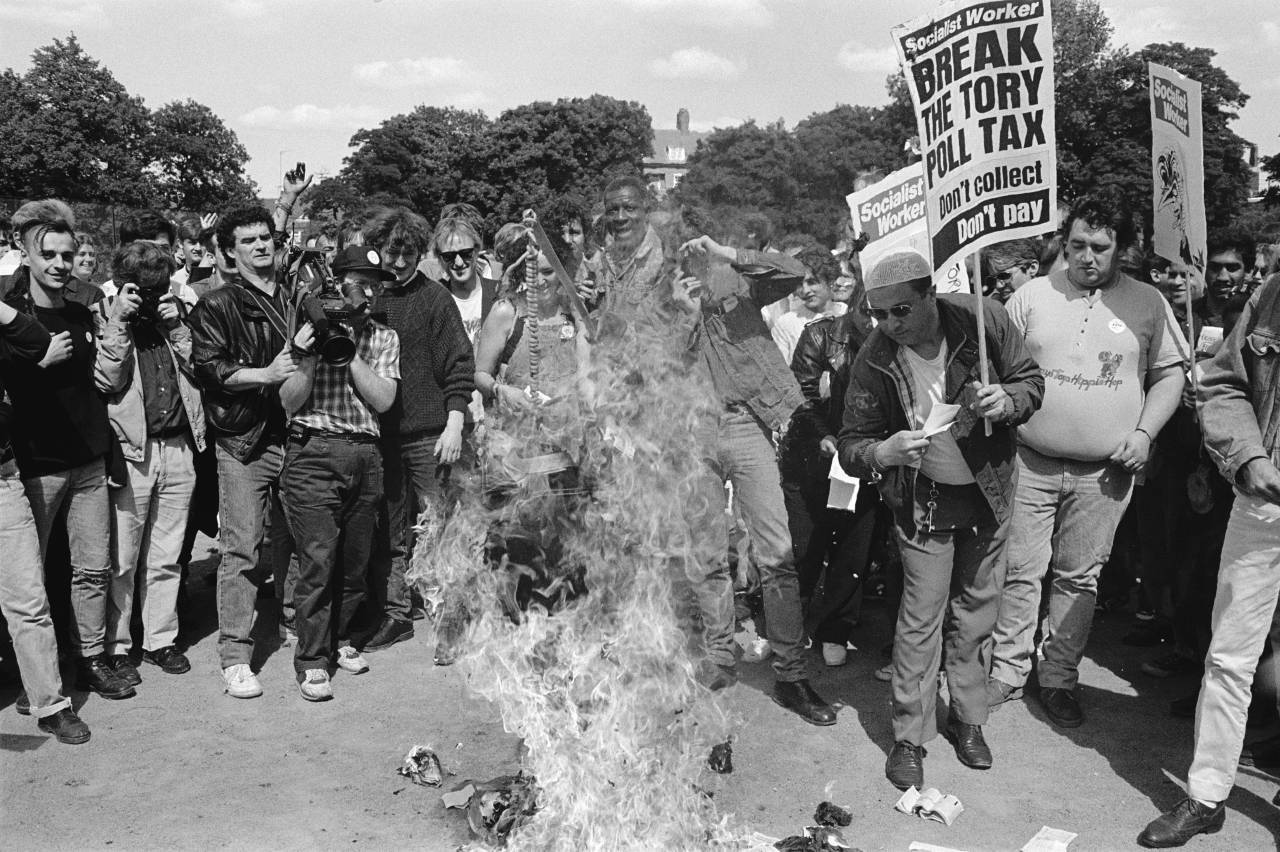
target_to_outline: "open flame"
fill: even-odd
[[[524,739],[522,770],[536,778],[538,812],[510,835],[507,848],[593,850],[742,848],[745,832],[720,815],[703,788],[716,784],[706,765],[713,746],[728,740],[734,720],[694,676],[702,644],[692,586],[701,573],[690,519],[705,516],[698,504],[707,482],[696,434],[716,416],[714,392],[683,360],[680,333],[656,328],[615,333],[598,346],[577,380],[577,392],[552,400],[534,416],[504,418],[486,446],[515,448],[523,459],[561,450],[572,458],[578,475],[531,473],[498,505],[473,482],[443,525],[420,538],[409,577],[423,586],[443,589],[445,610],[460,613],[467,628],[459,659],[474,690],[498,706],[505,729]],[[517,533],[540,545],[537,566],[518,566],[492,558],[494,540]],[[554,592],[529,604],[529,586]],[[489,470],[503,461],[492,454],[484,461]],[[510,612],[515,599],[524,600],[526,611]],[[576,578],[587,590],[568,594]],[[507,456],[507,469],[520,469],[518,460]]]

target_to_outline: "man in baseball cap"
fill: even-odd
[[[946,732],[961,762],[975,769],[988,769],[993,761],[981,729],[988,716],[985,669],[980,652],[994,629],[1003,574],[1003,555],[1012,507],[1016,430],[1039,406],[1045,382],[1006,313],[997,303],[965,294],[936,294],[931,263],[918,252],[906,250],[885,255],[865,276],[869,315],[878,322],[853,365],[838,448],[842,468],[865,481],[875,482],[893,514],[904,567],[904,591],[895,632],[892,676],[894,745],[886,763],[886,776],[897,788],[923,788],[924,744],[936,736],[937,671],[944,641],[951,706]],[[980,304],[985,316],[991,385],[980,381],[976,313]],[[993,424],[987,436],[982,420]]]
[[[315,355],[313,325],[305,323],[293,341],[297,351],[309,353],[299,357],[297,368],[280,387],[279,395],[288,417],[288,435],[280,491],[285,515],[294,540],[300,543],[298,576],[293,592],[297,638],[294,662],[300,693],[308,701],[324,701],[333,697],[329,671],[332,665],[357,675],[370,668],[353,643],[353,620],[366,595],[369,559],[384,489],[383,461],[379,443],[382,432],[380,417],[395,404],[400,380],[400,341],[396,331],[370,317],[351,330],[357,349],[349,362]],[[395,281],[395,273],[383,269],[381,254],[369,246],[349,246],[338,253],[331,266],[345,295],[358,287],[369,298],[380,283]],[[332,590],[340,589],[336,602]]]
[[[349,245],[338,252],[330,265],[335,276],[340,279],[350,272],[368,273],[378,281],[387,282],[396,280],[395,273],[384,268],[381,254],[373,246]]]

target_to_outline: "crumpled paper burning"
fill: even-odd
[[[508,836],[523,825],[537,811],[537,785],[533,777],[522,772],[516,775],[500,776],[487,782],[464,782],[452,791],[442,795],[442,801],[446,808],[465,808],[470,830],[477,838],[491,845],[505,845]]]
[[[409,779],[416,784],[431,787],[438,787],[442,785],[444,773],[439,758],[430,747],[421,745],[414,745],[407,754],[402,765],[396,770],[398,774]]]

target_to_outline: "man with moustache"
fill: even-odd
[[[883,257],[865,278],[869,313],[879,323],[859,352],[853,366],[838,443],[841,465],[851,474],[876,485],[893,516],[903,564],[904,588],[895,633],[892,676],[894,745],[886,762],[886,777],[898,789],[923,788],[925,744],[935,736],[939,661],[944,658],[951,704],[945,733],[963,764],[976,769],[989,769],[993,758],[981,730],[988,717],[984,652],[995,623],[1012,507],[1016,429],[1039,408],[1045,381],[1005,311],[996,302],[963,294],[937,295],[930,263],[917,252],[905,249]],[[981,384],[977,334],[977,309],[984,310],[990,384]],[[923,428],[940,405],[957,405],[950,426],[929,434]]]
[[[649,197],[647,189],[639,179],[632,177],[621,177],[608,184],[604,193],[604,217],[609,239],[602,256],[602,285],[605,310],[629,319],[645,316],[657,308],[660,298],[660,284],[667,269],[661,239],[648,223]]]

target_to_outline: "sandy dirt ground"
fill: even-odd
[[[431,744],[456,778],[486,779],[516,769],[518,741],[503,731],[495,708],[470,696],[463,667],[433,667],[431,631],[421,621],[415,639],[369,656],[372,671],[356,677],[338,672],[333,702],[310,704],[300,698],[292,675],[290,647],[280,648],[270,616],[262,618],[258,655],[265,696],[244,702],[222,695],[211,616],[190,632],[192,672],[178,677],[142,665],[143,683],[134,699],[113,702],[75,692],[74,700],[94,735],[86,746],[59,745],[13,709],[15,690],[0,691],[0,850],[166,850],[455,849],[470,839],[461,812],[444,810],[438,791],[414,785],[393,772],[412,744]],[[1167,701],[1194,689],[1194,677],[1157,682],[1138,671],[1149,650],[1125,648],[1118,639],[1129,627],[1128,615],[1101,616],[1082,675],[1086,725],[1071,732],[1052,727],[1033,698],[1011,704],[994,715],[986,729],[996,766],[986,773],[965,769],[941,738],[929,746],[925,783],[958,795],[966,809],[951,828],[893,812],[898,794],[883,778],[884,756],[891,743],[888,686],[872,678],[890,629],[884,607],[869,602],[847,666],[830,670],[813,654],[814,685],[825,697],[843,704],[836,727],[812,728],[774,705],[767,694],[773,678],[767,663],[743,667],[743,681],[726,695],[744,719],[734,750],[734,774],[709,777],[718,807],[774,838],[800,832],[824,797],[850,807],[855,817],[845,836],[861,850],[906,850],[913,840],[969,852],[1018,850],[1043,824],[1079,833],[1071,851],[1137,849],[1135,837],[1146,822],[1179,799],[1191,750],[1192,722],[1168,716]],[[1280,840],[1280,810],[1270,804],[1277,782],[1252,770],[1242,770],[1223,833],[1190,842],[1194,851],[1276,849]],[[193,612],[213,612],[212,557],[194,564],[188,587]]]

